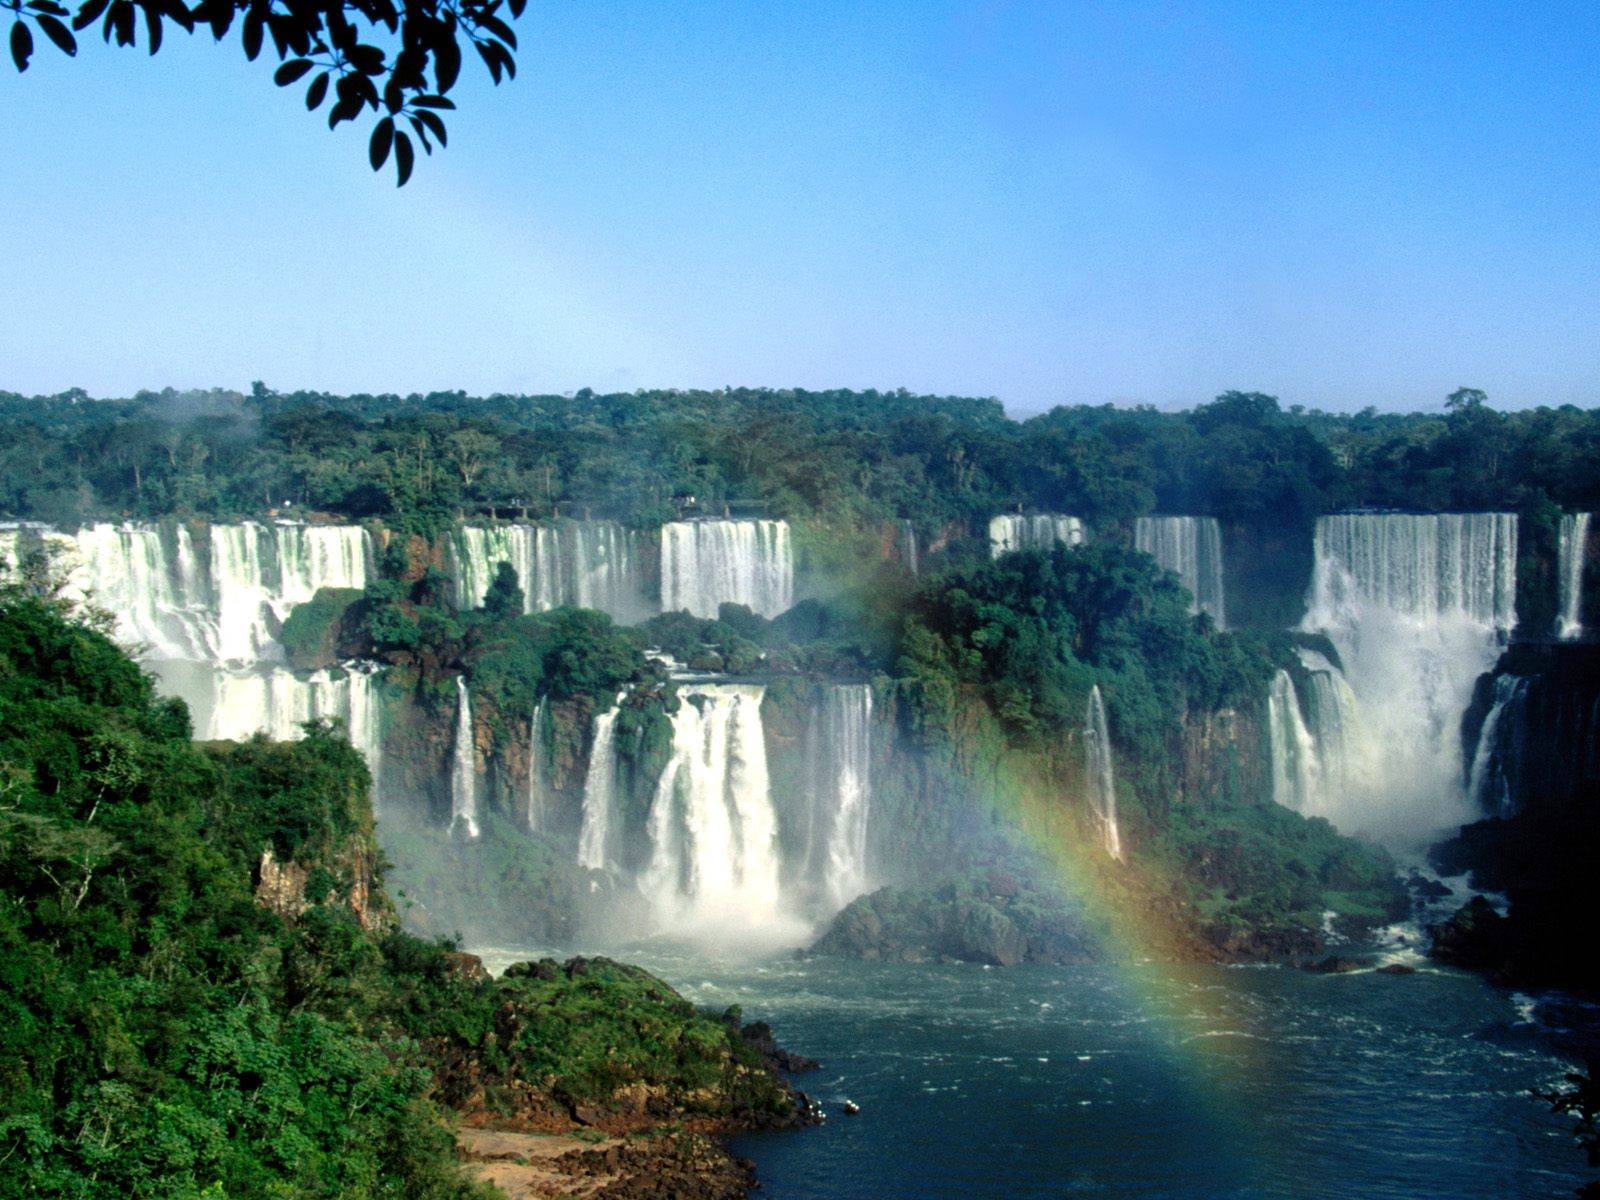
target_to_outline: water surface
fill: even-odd
[[[847,1200],[890,1197],[1402,1198],[1508,1200],[1565,1197],[1587,1176],[1568,1121],[1550,1114],[1528,1089],[1555,1085],[1569,1066],[1535,1021],[1532,1002],[1452,971],[1318,975],[1288,968],[1053,967],[883,964],[817,960],[734,961],[647,945],[617,955],[655,970],[697,1004],[742,1006],[747,1019],[769,1020],[784,1045],[822,1060],[824,1068],[799,1080],[830,1114],[823,1128],[743,1137],[733,1148],[757,1161],[765,1195],[777,1200]],[[527,952],[481,951],[496,971]],[[845,1097],[862,1106],[857,1117],[842,1113]]]

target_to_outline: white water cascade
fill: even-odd
[[[610,870],[616,867],[616,839],[619,832],[617,785],[618,776],[614,738],[615,727],[623,697],[619,694],[617,703],[595,717],[588,767],[584,786],[578,852],[579,866],[595,870]]]
[[[479,838],[477,780],[470,695],[464,676],[456,677],[457,697],[457,715],[451,777],[451,819],[449,829],[452,838],[459,833],[469,839]]]
[[[529,830],[536,832],[544,828],[548,821],[549,792],[546,760],[547,698],[541,695],[530,720],[529,733],[527,806],[527,821]]]
[[[176,693],[189,696],[205,690],[205,702],[191,705],[195,720],[195,736],[202,740],[245,740],[259,732],[274,740],[296,740],[303,736],[303,724],[316,720],[343,721],[351,744],[362,754],[371,775],[375,809],[380,795],[382,747],[382,712],[376,688],[377,672],[352,663],[335,670],[319,670],[302,677],[282,667],[267,667],[252,671],[232,671],[196,664],[155,664],[156,674]]]
[[[1220,529],[1216,518],[1188,516],[1138,517],[1135,528],[1135,547],[1151,555],[1161,567],[1176,574],[1193,598],[1192,611],[1209,613],[1218,629],[1226,628],[1225,586]]]
[[[651,615],[644,595],[637,535],[613,521],[562,521],[546,524],[506,524],[487,526],[462,526],[454,531],[448,544],[448,560],[458,608],[481,606],[499,563],[507,562],[515,569],[524,597],[524,612],[533,613],[565,605],[601,610],[624,623],[635,623]]]
[[[1518,735],[1523,723],[1521,710],[1529,687],[1528,677],[1503,673],[1494,678],[1491,705],[1483,723],[1467,777],[1467,795],[1477,813],[1506,817],[1513,815],[1513,801],[1510,780],[1517,766],[1515,761],[1522,751]]]
[[[1319,816],[1332,820],[1345,811],[1354,791],[1372,786],[1377,778],[1375,766],[1368,757],[1371,744],[1364,732],[1359,704],[1341,672],[1320,653],[1302,649],[1299,656],[1305,669],[1306,687],[1304,697],[1286,670],[1275,674],[1268,694],[1268,727],[1273,775],[1273,800],[1308,816]]]
[[[1424,839],[1469,817],[1460,761],[1460,723],[1478,676],[1489,668],[1515,621],[1516,517],[1509,513],[1413,515],[1349,514],[1320,518],[1316,526],[1314,574],[1304,629],[1326,634],[1337,650],[1350,696],[1319,710],[1309,724],[1314,737],[1334,719],[1344,744],[1336,756],[1318,741],[1322,761],[1338,760],[1343,777],[1320,788],[1322,813],[1346,833],[1361,832],[1401,844]],[[1334,672],[1328,667],[1326,684],[1332,690]]]
[[[921,571],[921,559],[919,539],[915,525],[911,520],[903,519],[896,522],[896,556],[900,565],[910,576],[917,577]]]
[[[94,523],[70,535],[40,526],[14,527],[1,532],[0,554],[10,560],[23,549],[22,541],[51,544],[67,574],[67,596],[110,612],[115,636],[153,670],[164,693],[181,697],[189,705],[197,738],[239,740],[261,732],[275,739],[298,738],[303,723],[316,719],[343,719],[352,742],[367,760],[376,786],[380,776],[382,732],[373,674],[357,666],[300,676],[279,665],[284,655],[275,634],[295,605],[311,599],[320,588],[363,588],[374,562],[370,536],[360,526],[249,522],[208,526]]]
[[[1583,634],[1582,596],[1584,571],[1592,513],[1564,513],[1560,523],[1558,535],[1558,603],[1557,636],[1564,640],[1575,640]]]
[[[794,604],[794,562],[788,522],[768,519],[702,519],[667,523],[661,529],[661,608],[666,612],[685,610],[698,617],[715,618],[721,603],[743,604],[762,616],[775,617]]]
[[[1026,549],[1039,549],[1048,550],[1057,543],[1072,547],[1081,543],[1087,538],[1084,523],[1078,517],[1058,514],[1001,514],[990,519],[989,526],[990,557],[995,558],[1006,553]]]
[[[756,684],[704,683],[680,687],[680,708],[673,718],[672,755],[658,782],[648,815],[649,860],[637,883],[661,930],[673,933],[777,939],[794,936],[796,923],[780,910],[780,874],[776,816],[770,790],[761,713],[764,689]]]
[[[829,917],[868,889],[868,827],[871,803],[871,742],[872,692],[869,684],[831,685],[824,689],[821,704],[812,708],[807,733],[805,840],[798,885],[814,898],[818,915]]]
[[[1099,687],[1094,685],[1089,696],[1083,733],[1091,810],[1102,828],[1106,851],[1114,859],[1120,860],[1122,856],[1118,823],[1113,758],[1104,703]]]
[[[126,644],[142,648],[147,659],[213,662],[238,667],[282,659],[275,632],[295,605],[311,599],[321,587],[362,589],[366,583],[372,557],[370,538],[361,527],[247,523],[210,526],[202,556],[187,525],[91,524],[76,534],[69,578],[73,593],[113,613],[117,638]]]
[[[1320,806],[1320,767],[1316,742],[1305,723],[1292,679],[1287,671],[1280,669],[1273,677],[1268,696],[1268,717],[1272,772],[1272,796],[1276,803],[1307,815],[1319,815],[1316,811]]]

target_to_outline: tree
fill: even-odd
[[[485,595],[482,607],[485,613],[494,621],[519,615],[523,612],[524,596],[515,568],[508,562],[497,563],[494,577]]]
[[[1486,404],[1488,397],[1485,391],[1475,388],[1462,387],[1457,389],[1448,396],[1445,402],[1446,409],[1453,412],[1462,411],[1471,411],[1482,407]]]
[[[527,0],[253,0],[79,0],[74,10],[56,0],[0,0],[0,12],[11,11],[10,54],[18,71],[26,71],[37,44],[34,29],[69,57],[77,55],[77,34],[98,24],[104,41],[131,48],[142,38],[152,56],[161,49],[165,32],[173,26],[188,34],[204,28],[220,43],[236,30],[245,56],[254,62],[265,48],[280,61],[273,80],[282,88],[306,79],[306,109],[318,110],[332,93],[328,119],[330,129],[370,111],[378,116],[368,140],[369,161],[376,172],[393,156],[399,186],[406,183],[414,169],[415,137],[427,154],[448,142],[442,112],[456,107],[448,97],[460,74],[464,46],[472,46],[496,84],[515,75],[516,36],[500,13],[519,18]]]

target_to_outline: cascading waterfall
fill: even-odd
[[[990,556],[995,558],[1003,554],[1024,549],[1048,549],[1058,543],[1070,546],[1079,544],[1085,540],[1086,534],[1084,523],[1078,517],[1058,514],[1002,514],[991,518],[989,525]]]
[[[1525,725],[1523,709],[1529,686],[1528,677],[1503,673],[1494,678],[1491,706],[1485,718],[1467,775],[1467,796],[1477,812],[1504,817],[1514,814],[1514,799],[1510,782],[1517,772],[1522,751],[1522,735]]]
[[[768,519],[700,519],[667,523],[661,530],[661,596],[663,612],[685,610],[698,617],[716,618],[720,603],[744,604],[762,616],[774,617],[791,608],[794,601],[794,563],[788,522]]]
[[[1583,628],[1582,599],[1584,569],[1592,513],[1564,513],[1560,523],[1558,535],[1558,603],[1557,636],[1564,640],[1573,640],[1581,637]]]
[[[869,685],[830,685],[824,689],[821,703],[812,709],[807,733],[805,846],[801,857],[799,885],[814,897],[819,916],[830,916],[868,889],[867,851],[871,796],[871,740],[872,692]]]
[[[896,554],[901,567],[910,575],[914,577],[920,574],[920,553],[919,540],[915,525],[911,520],[902,519],[897,522],[896,543]]]
[[[1287,671],[1280,669],[1273,677],[1268,696],[1269,737],[1272,763],[1272,795],[1276,803],[1307,815],[1316,815],[1320,805],[1318,756],[1316,743],[1304,721],[1292,679]]]
[[[448,544],[450,574],[454,582],[456,606],[466,609],[481,605],[500,562],[507,562],[515,569],[524,595],[524,612],[531,613],[566,605],[603,610],[621,622],[632,623],[650,616],[644,596],[635,534],[613,521],[562,521],[552,524],[509,524],[489,526],[463,526],[454,531]]]
[[[618,775],[614,739],[615,728],[623,696],[618,694],[617,703],[595,717],[588,767],[584,786],[578,852],[579,866],[595,870],[610,870],[616,867],[616,840],[619,830],[617,785]]]
[[[361,527],[244,523],[210,526],[204,559],[198,552],[189,527],[99,523],[83,528],[72,540],[75,551],[69,577],[73,593],[113,613],[119,640],[142,649],[145,659],[220,663],[238,667],[282,659],[274,632],[295,605],[311,599],[322,587],[360,589],[366,585],[372,558],[370,537]]]
[[[457,697],[457,715],[451,778],[451,813],[450,832],[453,837],[460,831],[468,839],[479,838],[477,780],[475,765],[474,735],[469,691],[464,676],[456,677]]]
[[[1273,800],[1306,815],[1332,819],[1345,808],[1356,780],[1364,785],[1373,775],[1364,757],[1368,744],[1362,732],[1359,706],[1343,674],[1322,654],[1303,649],[1299,654],[1306,673],[1306,694],[1303,698],[1288,672],[1280,670],[1274,677],[1268,694],[1268,727],[1273,773]]]
[[[1135,529],[1135,548],[1153,556],[1160,566],[1176,574],[1193,598],[1192,611],[1209,613],[1218,629],[1226,628],[1225,586],[1220,529],[1215,518],[1188,516],[1138,517]]]
[[[1315,533],[1315,568],[1304,629],[1326,634],[1337,650],[1354,704],[1333,704],[1345,742],[1338,761],[1360,765],[1336,786],[1323,786],[1324,814],[1346,833],[1363,832],[1396,842],[1423,839],[1468,817],[1460,758],[1459,726],[1478,676],[1488,669],[1515,621],[1516,516],[1507,513],[1416,515],[1348,514],[1320,518]],[[1318,736],[1324,716],[1320,702],[1310,728]]]
[[[76,536],[76,560],[69,575],[72,593],[113,614],[117,639],[140,650],[144,658],[162,660],[216,661],[217,615],[210,602],[211,590],[200,586],[191,540],[187,528],[167,529],[145,525],[114,525],[103,523],[83,528]]]
[[[546,696],[540,696],[530,721],[528,763],[527,821],[529,830],[538,831],[546,825],[548,815],[546,810],[549,799],[545,748],[547,701]]]
[[[764,689],[755,684],[706,683],[680,686],[680,708],[673,718],[672,755],[658,782],[648,815],[649,860],[637,883],[662,930],[677,933],[782,937],[792,935],[794,923],[780,911],[780,879],[776,816],[770,790],[761,713]]]
[[[1122,859],[1118,822],[1113,760],[1105,708],[1100,690],[1096,684],[1091,688],[1083,731],[1091,810],[1102,828],[1106,851],[1114,859]]]

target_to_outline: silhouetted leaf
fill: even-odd
[[[45,34],[61,51],[69,56],[75,56],[77,48],[75,38],[63,23],[54,16],[41,14],[36,19],[40,28]]]
[[[492,42],[476,43],[475,47],[497,85],[501,82],[502,66],[498,53],[499,49],[498,45]]]
[[[153,55],[157,53],[162,42],[162,23],[160,14],[152,6],[144,9],[148,34],[149,54]]]
[[[114,35],[119,45],[130,46],[134,44],[134,25],[136,13],[131,0],[114,0],[107,14],[105,27],[107,39]]]
[[[478,23],[496,36],[500,41],[513,48],[517,47],[517,41],[514,33],[504,22],[489,14],[485,13],[479,16]]]
[[[414,151],[409,136],[402,132],[396,132],[394,136],[394,150],[398,173],[397,186],[404,186],[411,175],[414,163]]]
[[[385,116],[375,126],[369,144],[369,160],[374,171],[380,170],[388,158],[395,135],[393,119]]]
[[[34,47],[31,32],[24,22],[17,20],[12,27],[10,37],[10,45],[12,57],[18,71],[26,71]]]
[[[325,71],[315,77],[307,89],[306,100],[306,106],[308,110],[314,110],[321,105],[326,96],[329,84],[329,73]]]
[[[423,109],[415,112],[414,119],[424,125],[438,141],[441,147],[447,146],[447,136],[445,124],[436,113]]]
[[[289,85],[303,77],[313,69],[314,65],[310,60],[301,58],[290,60],[282,64],[274,74],[274,81],[280,87]]]
[[[258,56],[261,50],[265,33],[265,22],[259,10],[253,10],[246,16],[243,32],[243,46],[248,59],[253,62]]]
[[[72,28],[76,31],[81,32],[96,21],[108,6],[110,0],[87,0],[72,22]]]
[[[437,89],[439,93],[449,92],[459,76],[462,60],[460,46],[455,39],[455,29],[453,23],[449,28],[449,38],[441,42],[436,49],[434,62]]]

